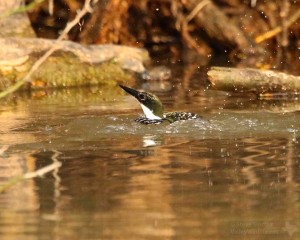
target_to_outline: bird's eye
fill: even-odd
[[[138,96],[141,101],[147,100],[146,99],[146,95],[142,93],[141,92]]]

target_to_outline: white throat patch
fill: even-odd
[[[149,108],[142,104],[141,105],[141,106],[146,117],[146,118],[151,119],[161,119],[161,117],[154,115],[154,114]]]

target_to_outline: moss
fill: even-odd
[[[100,85],[114,85],[118,82],[126,82],[135,80],[133,74],[126,71],[122,69],[120,65],[117,64],[112,61],[108,61],[103,63],[95,64],[83,63],[79,61],[76,57],[70,57],[69,54],[64,54],[59,57],[55,56],[49,57],[45,63],[41,67],[33,76],[33,88],[38,88],[39,86],[34,86],[34,81],[37,80],[44,82],[46,87],[76,87],[81,86]]]

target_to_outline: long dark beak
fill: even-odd
[[[140,93],[140,92],[134,89],[121,85],[119,85],[120,87],[128,93],[137,98],[139,93]]]

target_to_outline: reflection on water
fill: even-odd
[[[20,108],[7,106],[1,113],[0,165],[1,169],[0,179],[2,183],[14,176],[37,169],[57,161],[62,162],[62,167],[44,177],[28,180],[14,186],[0,196],[1,211],[0,220],[0,239],[200,239],[298,239],[300,235],[299,229],[299,184],[300,180],[299,161],[299,131],[300,117],[298,113],[269,113],[257,111],[244,112],[214,109],[209,112],[204,112],[202,120],[179,122],[167,125],[144,126],[133,121],[138,112],[124,114],[125,105],[117,100],[109,103],[110,107],[116,106],[120,109],[110,114],[104,104],[100,110],[86,103],[79,106],[49,105],[43,102],[37,109],[34,102]],[[195,102],[189,106],[195,110],[199,104]]]

